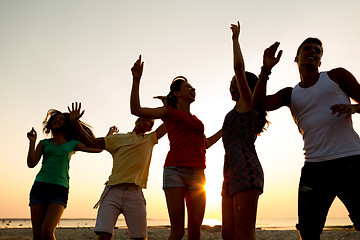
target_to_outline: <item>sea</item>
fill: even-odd
[[[297,222],[297,218],[258,218],[256,226],[258,229],[269,230],[296,230],[295,226]],[[91,228],[95,226],[96,219],[82,218],[62,218],[59,223],[57,227],[66,228]],[[31,220],[24,218],[0,218],[0,229],[5,228],[31,228]],[[335,227],[346,228],[351,226],[352,224],[349,218],[328,218],[326,222],[325,228],[331,228]],[[148,219],[148,226],[169,226],[170,224],[169,219]],[[221,220],[215,219],[204,219],[203,225],[214,226],[221,225]],[[125,228],[126,226],[125,220],[123,218],[119,218],[116,225],[117,228]]]

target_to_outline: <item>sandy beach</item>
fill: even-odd
[[[93,231],[93,228],[58,228],[56,231],[56,236],[57,240],[84,240],[97,239],[96,235]],[[293,230],[257,230],[257,240],[298,240],[299,238],[297,231]],[[322,240],[360,240],[360,233],[353,230],[354,229],[340,228],[334,228],[329,230],[325,230],[322,235]],[[31,228],[2,228],[0,231],[0,240],[32,240]],[[166,227],[149,227],[148,236],[148,240],[162,240],[167,239],[170,230]],[[203,226],[201,239],[208,240],[214,240],[221,239],[221,226],[209,227]],[[123,229],[116,229],[115,232],[114,240],[123,239],[129,239],[128,236],[127,229],[121,228]],[[185,235],[184,239],[186,239]]]

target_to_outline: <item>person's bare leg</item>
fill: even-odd
[[[187,189],[185,194],[187,210],[188,214],[188,239],[191,240],[199,240],[201,235],[201,228],[204,216],[206,203],[206,193],[204,189],[205,188],[196,188],[194,189]]]
[[[233,204],[233,199],[231,198],[224,198],[223,196],[222,201],[222,238],[225,240],[234,240],[236,236],[234,231],[235,227],[235,222]]]
[[[170,235],[168,239],[171,240],[179,240],[183,238],[184,234],[184,228],[185,208],[184,203],[185,193],[185,189],[183,188],[166,188],[164,189],[166,198],[168,211],[171,225],[171,231]]]
[[[41,240],[41,235],[42,227],[45,215],[46,209],[46,205],[37,204],[30,207],[31,217],[32,226],[33,234],[33,240]]]
[[[65,209],[61,204],[54,203],[48,205],[46,211],[45,217],[43,223],[41,234],[42,238],[40,239],[45,240],[55,240],[55,231],[56,227],[59,222],[62,215]]]
[[[255,234],[255,230],[257,210],[258,199],[261,191],[256,189],[252,189],[247,191],[243,192],[236,193],[233,197],[233,204],[235,223],[235,227],[237,239],[246,240],[256,240]]]

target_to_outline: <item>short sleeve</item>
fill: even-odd
[[[154,132],[150,133],[149,136],[151,139],[151,140],[154,144],[154,145],[158,143],[158,138],[155,130]]]
[[[111,152],[117,149],[123,145],[126,140],[126,134],[114,134],[112,135],[111,135],[104,137],[105,147],[106,150],[110,152]]]

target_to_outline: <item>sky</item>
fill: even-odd
[[[155,107],[162,104],[152,96],[167,95],[171,81],[175,76],[184,75],[196,89],[196,100],[191,106],[191,112],[205,124],[205,133],[208,137],[221,128],[225,116],[234,106],[229,91],[230,80],[234,74],[230,24],[240,20],[241,27],[240,42],[244,57],[246,70],[259,74],[264,49],[277,40],[284,52],[280,61],[274,68],[268,84],[268,93],[274,93],[284,87],[295,86],[299,81],[298,69],[294,59],[297,47],[307,37],[319,37],[324,43],[324,54],[320,70],[324,71],[343,66],[359,79],[360,31],[359,1],[343,0],[295,1],[291,0],[255,1],[190,1],[156,0],[150,1],[80,0],[76,1],[0,0],[0,130],[1,134],[0,143],[0,218],[30,218],[28,203],[29,192],[40,166],[30,169],[25,165],[29,142],[25,134],[33,127],[37,130],[39,140],[47,137],[42,132],[42,123],[49,108],[67,112],[67,106],[76,101],[81,102],[85,112],[82,120],[91,125],[96,137],[105,136],[110,126],[116,125],[122,133],[132,131],[136,117],[131,115],[129,105],[130,90],[132,81],[130,68],[141,53],[145,63],[140,92],[142,106]],[[304,162],[302,139],[287,107],[269,113],[270,127],[256,140],[256,147],[265,175],[264,193],[259,197],[258,218],[297,218],[297,191],[300,172]],[[96,218],[96,211],[91,207],[96,203],[111,172],[112,159],[110,154],[105,151],[98,154],[77,152],[70,161],[70,190],[68,206],[63,216],[69,218]],[[162,170],[169,143],[166,135],[154,148],[147,189],[143,191],[147,202],[148,219],[168,219],[165,199],[162,188]],[[221,140],[207,151],[206,186],[208,196],[205,218],[221,220],[221,187],[224,150]],[[347,218],[347,211],[337,199],[329,212],[329,218]],[[354,128],[360,132],[360,116],[353,116]],[[155,128],[162,123],[158,119]]]

